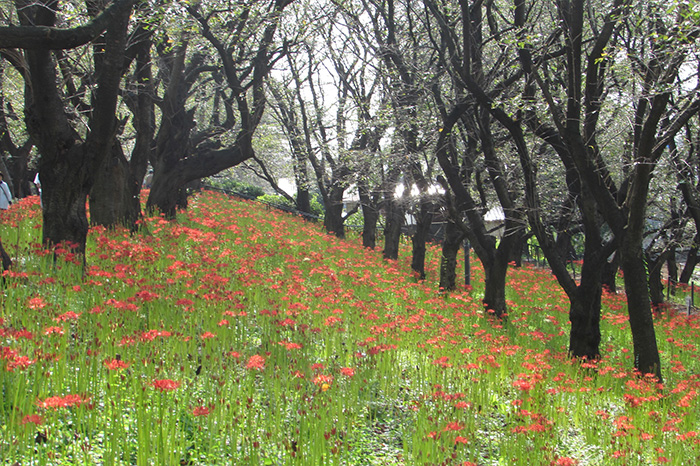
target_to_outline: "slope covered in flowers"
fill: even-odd
[[[321,226],[253,204],[206,193],[176,223],[149,217],[138,235],[92,229],[85,271],[68,253],[56,261],[39,246],[40,223],[36,199],[25,200],[4,215],[0,233],[16,267],[5,275],[0,324],[0,464],[108,464],[167,465],[230,464],[535,465],[700,464],[698,319],[673,313],[657,317],[657,329],[666,378],[663,388],[632,374],[629,332],[622,295],[604,296],[602,361],[580,364],[567,359],[568,329],[567,302],[549,273],[529,266],[511,270],[509,277],[510,320],[503,325],[484,313],[479,301],[481,269],[472,270],[475,287],[442,296],[435,285],[439,249],[431,248],[428,282],[413,280],[404,257],[398,263],[382,261],[380,252],[363,250],[358,239],[342,241],[322,233]]]

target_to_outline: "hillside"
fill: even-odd
[[[604,295],[602,360],[581,363],[568,359],[568,302],[548,272],[529,266],[510,270],[508,323],[499,322],[484,312],[479,297],[482,271],[473,259],[473,287],[447,295],[437,292],[438,247],[429,250],[428,280],[420,283],[411,274],[405,254],[397,263],[382,261],[380,252],[364,250],[358,237],[341,240],[323,233],[321,226],[250,202],[204,192],[172,223],[158,217],[144,219],[141,234],[91,229],[85,271],[77,258],[60,252],[58,261],[38,245],[41,225],[36,199],[25,200],[4,215],[0,233],[16,267],[6,274],[0,321],[0,464],[136,464],[140,465],[213,464],[541,465],[700,464],[698,318],[669,312],[656,319],[666,378],[663,388],[632,374],[630,334],[622,295]]]

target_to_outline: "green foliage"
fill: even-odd
[[[228,192],[242,195],[249,198],[255,199],[265,195],[265,192],[263,188],[245,183],[243,183],[227,177],[210,177],[205,182],[215,188]]]
[[[295,210],[296,206],[293,202],[286,198],[280,195],[268,194],[259,197],[258,200],[264,203],[286,210]]]

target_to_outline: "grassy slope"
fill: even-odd
[[[631,374],[630,339],[622,295],[605,296],[601,362],[581,365],[565,358],[568,340],[567,301],[550,275],[532,267],[511,270],[509,277],[510,320],[503,326],[484,313],[479,300],[482,271],[474,260],[474,289],[441,296],[436,291],[438,248],[430,249],[428,282],[418,283],[409,273],[406,247],[398,263],[382,261],[378,252],[362,250],[358,239],[344,241],[322,234],[320,225],[213,194],[204,194],[177,224],[154,218],[145,220],[150,236],[93,230],[86,274],[66,256],[55,267],[38,246],[37,207],[28,200],[7,215],[1,229],[4,243],[18,263],[7,279],[0,314],[0,426],[0,464],[221,464],[550,464],[700,464],[698,437],[698,320],[678,315],[661,315],[656,324],[667,384],[662,389]]]

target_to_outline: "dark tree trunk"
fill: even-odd
[[[137,221],[141,216],[139,195],[141,186],[141,181],[134,178],[129,167],[129,163],[124,156],[120,145],[114,144],[111,156],[105,161],[95,175],[95,182],[90,192],[89,200],[91,224],[104,226],[108,228],[121,225],[133,230]]]
[[[297,190],[296,202],[296,206],[297,210],[304,213],[311,214],[311,210],[310,195],[308,189],[304,188],[300,185],[298,185]]]
[[[2,261],[3,270],[8,270],[12,265],[12,261],[10,257],[5,250],[1,241],[0,242],[0,257]]]
[[[696,236],[694,243],[690,248],[688,252],[685,264],[679,278],[679,282],[687,285],[690,281],[692,277],[695,267],[698,261],[698,248],[697,244],[700,239]]]
[[[26,89],[25,119],[28,130],[41,153],[39,169],[42,184],[43,202],[43,242],[50,246],[65,243],[77,253],[84,254],[88,227],[85,204],[94,180],[94,174],[108,155],[111,147],[114,143],[116,102],[120,83],[126,33],[130,11],[125,11],[111,21],[104,36],[104,45],[95,57],[97,85],[94,94],[89,124],[90,130],[83,142],[64,109],[64,104],[57,86],[56,66],[51,54],[47,49],[25,51],[31,79]],[[38,6],[34,18],[23,17],[21,22],[51,26],[56,22],[56,12],[44,6]]]
[[[325,200],[325,209],[324,226],[327,232],[333,234],[339,238],[345,238],[345,232],[343,214],[343,200],[344,188],[340,187],[336,182],[330,189]]]
[[[487,312],[493,312],[497,318],[503,318],[507,308],[505,294],[507,273],[508,269],[508,260],[509,255],[505,255],[496,253],[496,259],[487,264],[482,262],[484,266],[485,279],[484,282],[484,296],[483,301],[484,307]]]
[[[528,234],[526,229],[522,229],[515,233],[514,232],[515,238],[511,256],[510,261],[515,267],[522,267],[522,258],[526,249],[527,245]]]
[[[65,243],[77,253],[84,253],[88,229],[88,224],[86,212],[87,191],[82,173],[76,173],[71,162],[72,156],[67,156],[50,163],[42,157],[40,164],[40,173],[42,184],[43,222],[43,244],[53,245]],[[82,146],[72,148],[72,152],[82,152]],[[79,154],[76,158],[83,158]]]
[[[379,217],[379,211],[377,208],[377,203],[376,194],[370,194],[369,190],[364,181],[360,181],[358,184],[358,188],[362,211],[363,219],[363,231],[362,233],[363,247],[373,249],[376,247],[376,236],[377,224]]]
[[[175,217],[180,196],[180,190],[184,183],[184,178],[180,176],[175,169],[165,171],[163,170],[154,170],[151,188],[147,202],[146,208],[149,210],[156,209],[166,216],[165,217],[171,219]]]
[[[448,221],[445,226],[445,235],[442,247],[442,255],[440,265],[440,279],[439,284],[440,290],[449,291],[456,289],[456,270],[457,258],[464,235],[460,228],[452,221]]]
[[[421,280],[425,279],[426,275],[425,270],[426,245],[432,224],[434,206],[431,201],[425,199],[421,199],[420,206],[420,211],[417,218],[416,231],[412,238],[412,260],[411,267],[418,275]]]
[[[634,361],[634,367],[644,374],[654,374],[661,383],[661,368],[651,309],[647,276],[642,250],[640,246],[641,242],[631,242],[626,235],[620,249],[621,254],[620,263],[624,276],[625,289],[627,298],[629,319],[633,339]]]
[[[668,284],[670,291],[670,293],[675,295],[675,291],[678,280],[678,268],[676,258],[676,249],[675,245],[670,248],[667,260],[666,262],[668,274]]]
[[[383,257],[386,259],[398,260],[398,256],[402,229],[404,222],[404,208],[394,199],[386,199],[385,207],[386,217],[386,222],[384,230],[385,241],[383,253]]]
[[[587,258],[591,257],[590,261],[585,259],[581,271],[581,280],[574,292],[569,295],[570,305],[569,319],[571,323],[569,353],[573,357],[596,359],[600,356],[600,343],[601,339],[600,324],[602,287],[601,278],[601,263],[606,261],[601,256],[600,251],[588,251]]]
[[[138,85],[138,90],[135,96],[128,94],[124,101],[133,114],[133,124],[136,131],[136,141],[128,161],[121,146],[116,143],[112,148],[111,154],[96,173],[95,182],[89,196],[91,223],[102,225],[108,228],[118,225],[122,225],[134,231],[141,216],[140,192],[149,161],[154,132],[153,86],[151,64],[151,31],[142,25],[135,30],[134,37],[138,38],[138,42],[134,45],[136,66],[133,78]]]
[[[649,283],[649,296],[651,301],[651,305],[655,308],[664,302],[664,286],[662,280],[662,272],[663,266],[667,259],[668,253],[666,252],[655,258],[651,258],[649,254],[647,254],[648,279]]]

